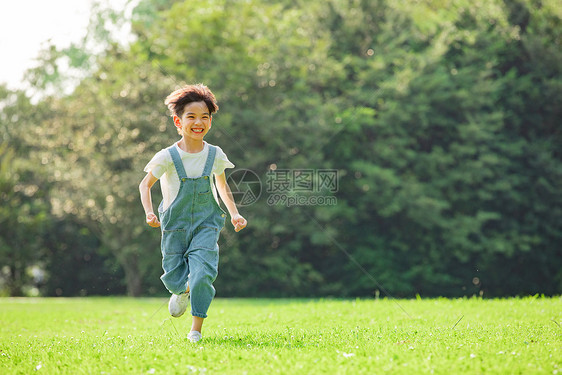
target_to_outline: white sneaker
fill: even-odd
[[[174,317],[178,317],[182,316],[185,312],[189,303],[189,292],[178,295],[174,294],[170,297],[169,304],[168,303],[169,313]]]
[[[190,342],[195,343],[196,343],[202,339],[202,335],[200,332],[196,331],[190,331],[190,332],[187,337]]]

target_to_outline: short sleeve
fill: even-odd
[[[152,175],[159,180],[162,176],[168,169],[171,163],[170,159],[169,154],[166,149],[163,149],[154,155],[154,156],[148,163],[143,170],[147,173],[152,172]]]
[[[228,158],[227,156],[220,147],[216,146],[216,152],[215,159],[212,170],[213,174],[218,175],[222,174],[227,168],[234,168],[235,166]]]

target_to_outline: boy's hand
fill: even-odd
[[[146,214],[146,221],[149,226],[154,227],[160,227],[160,223],[157,216],[153,213],[151,212]]]
[[[244,228],[245,228],[247,224],[247,220],[240,215],[241,214],[236,214],[231,218],[231,222],[234,227],[236,232],[238,232]]]

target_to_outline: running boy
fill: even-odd
[[[220,231],[224,227],[226,214],[219,205],[212,177],[214,175],[218,192],[230,215],[232,224],[237,232],[247,226],[247,221],[239,214],[230,189],[226,182],[224,169],[235,167],[219,147],[211,145],[204,141],[204,137],[211,128],[212,115],[219,109],[214,95],[206,86],[200,84],[185,86],[171,93],[165,100],[181,139],[169,147],[158,152],[147,165],[144,170],[147,174],[139,185],[142,204],[145,211],[147,224],[153,227],[161,227],[162,236],[161,243],[163,275],[161,279],[165,286],[172,294],[168,305],[170,314],[174,317],[180,317],[186,311],[191,294],[192,327],[187,339],[195,343],[202,338],[201,328],[211,302],[215,294],[213,283],[218,273],[219,248],[217,243]],[[158,209],[159,218],[154,214],[151,196],[151,187],[160,178],[163,200]]]

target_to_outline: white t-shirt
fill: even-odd
[[[163,210],[166,210],[176,197],[179,191],[180,183],[177,172],[170,154],[167,149],[162,149],[151,159],[144,169],[146,173],[151,172],[154,177],[160,180],[163,198]],[[202,175],[209,151],[209,144],[205,141],[203,150],[197,153],[189,153],[180,149],[176,142],[174,145],[182,160],[185,171],[188,178],[196,178]],[[222,174],[226,168],[233,168],[236,166],[229,161],[226,155],[220,147],[216,146],[216,154],[212,169],[212,174],[217,175]],[[215,187],[211,178],[212,190],[215,200],[219,203]]]

